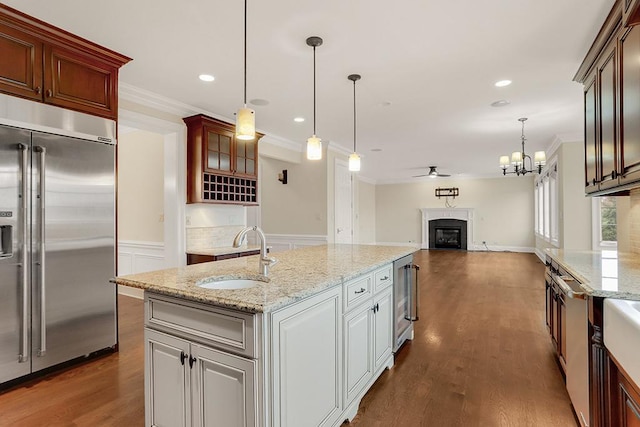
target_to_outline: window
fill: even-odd
[[[549,165],[549,166],[536,180],[534,192],[534,207],[535,211],[534,220],[534,230],[537,236],[546,240],[557,246],[559,243],[559,210],[558,187],[558,179],[557,164],[555,158]]]
[[[598,197],[593,199],[594,207],[593,213],[594,231],[594,249],[606,247],[613,247],[617,246],[617,218],[616,197],[606,196],[604,197]]]
[[[549,174],[549,198],[551,202],[550,209],[550,236],[551,242],[557,245],[559,244],[559,210],[558,191],[557,166],[555,163]]]

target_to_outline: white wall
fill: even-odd
[[[357,230],[357,243],[369,244],[376,242],[376,186],[361,180],[356,180],[358,198],[357,199],[357,212],[356,216]]]
[[[162,135],[144,131],[138,130],[121,134],[118,140],[118,240],[148,242],[164,242],[164,205],[164,139]]]
[[[532,176],[520,177],[501,177],[496,178],[480,179],[454,179],[450,178],[426,179],[413,183],[377,185],[375,199],[376,209],[376,241],[380,243],[421,243],[421,215],[420,208],[445,208],[445,200],[435,197],[435,189],[439,187],[458,187],[461,195],[454,200],[449,198],[450,204],[460,208],[474,208],[474,236],[469,236],[470,244],[481,245],[484,240],[489,247],[515,247],[531,251],[535,245],[533,227],[534,212],[533,193],[533,180]]]
[[[261,170],[260,190],[261,194],[261,221],[264,232],[270,234],[276,234],[327,235],[327,158],[326,151],[321,161],[310,161],[305,158],[299,163],[293,163],[266,157],[260,156]],[[285,185],[278,181],[278,175],[284,169],[288,170],[288,183]]]

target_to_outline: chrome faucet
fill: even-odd
[[[240,247],[244,240],[247,233],[252,230],[256,232],[260,241],[261,249],[260,249],[259,272],[261,274],[264,276],[268,276],[268,268],[278,262],[273,258],[267,257],[267,253],[266,240],[265,236],[263,232],[260,228],[256,226],[251,227],[247,227],[240,231],[235,237],[233,244],[234,248]]]

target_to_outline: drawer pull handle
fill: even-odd
[[[189,364],[190,368],[193,368],[193,365],[196,361],[197,360],[196,357],[189,356]]]
[[[365,292],[366,290],[365,288],[361,288],[360,290],[353,292],[356,294],[360,294]]]
[[[180,359],[182,365],[186,364],[185,363],[185,359],[186,361],[187,355],[182,351],[181,350]]]
[[[389,279],[389,276],[385,276],[380,278],[381,281],[385,281]]]

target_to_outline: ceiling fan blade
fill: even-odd
[[[417,175],[413,176],[414,178],[418,177],[422,177],[429,176],[428,174],[424,174],[420,175]]]
[[[452,175],[448,174],[442,174],[438,173],[437,176],[438,177],[449,177]]]

